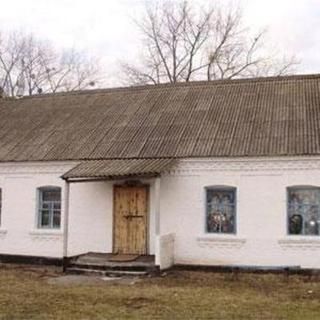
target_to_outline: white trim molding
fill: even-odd
[[[164,175],[195,175],[210,171],[225,171],[233,172],[237,171],[254,172],[261,171],[259,172],[272,171],[281,172],[290,170],[320,170],[320,156],[297,157],[265,157],[257,158],[259,157],[235,158],[199,158],[181,159],[175,167],[163,174]]]
[[[63,233],[60,229],[58,230],[34,230],[29,232],[30,237],[31,235],[32,240],[46,242],[50,242],[61,241],[63,238]]]
[[[213,248],[234,249],[239,249],[246,243],[246,239],[233,237],[229,237],[209,236],[198,236],[197,239],[198,246],[202,248]]]
[[[62,174],[69,170],[80,162],[72,161],[66,161],[62,162],[56,161],[42,161],[40,162],[0,162],[0,174],[17,174],[24,175],[33,174],[31,175],[38,174]]]
[[[298,239],[280,239],[279,238],[278,243],[283,250],[319,250],[320,248],[320,239],[304,239],[300,238]]]

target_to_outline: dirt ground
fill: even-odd
[[[160,277],[124,278],[102,278],[82,276],[63,275],[58,268],[45,268],[26,266],[0,265],[0,319],[42,319],[157,319],[256,319],[271,320],[275,319],[306,320],[310,319],[315,320],[320,319],[320,279],[316,277],[275,275],[271,274],[240,274],[236,276],[228,273],[195,272],[187,271],[170,271]]]

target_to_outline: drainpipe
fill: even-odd
[[[66,268],[68,264],[68,243],[69,223],[69,199],[70,187],[70,183],[66,180],[65,180],[64,205],[64,219],[63,238],[63,263],[62,261],[63,267],[63,271],[66,271]]]

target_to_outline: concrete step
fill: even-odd
[[[106,275],[113,276],[143,276],[148,275],[148,272],[146,271],[106,271]]]
[[[66,270],[66,273],[71,274],[83,275],[102,276],[102,277],[109,276],[119,277],[124,276],[143,276],[148,275],[148,272],[144,271],[130,271],[110,270],[106,271],[102,270],[89,269],[83,268],[71,267]]]
[[[106,276],[106,272],[101,270],[97,270],[81,268],[71,267],[72,268],[67,268],[66,272],[67,274],[82,275],[103,276]]]
[[[153,271],[156,267],[153,265],[136,265],[132,266],[117,264],[119,265],[101,264],[97,264],[78,262],[72,262],[74,263],[69,263],[69,264],[68,268],[89,269],[104,271],[117,271],[122,272],[131,271],[140,272]]]
[[[117,262],[108,260],[114,255],[110,254],[105,254],[90,253],[78,256],[73,258],[68,261],[67,272],[77,274],[85,274],[108,275],[116,276],[119,275],[125,275],[140,276],[148,274],[151,275],[157,275],[159,272],[159,268],[155,265],[153,256],[142,256],[137,259],[138,260],[130,261]]]

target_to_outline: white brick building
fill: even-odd
[[[48,258],[56,261],[89,253],[154,256],[156,265],[163,269],[175,264],[233,267],[283,268],[288,267],[320,269],[320,78],[316,76],[295,76],[295,77],[226,81],[167,86],[115,89],[66,94],[44,95],[16,100],[1,98],[0,103],[0,179],[1,200],[0,260],[27,258]]]

